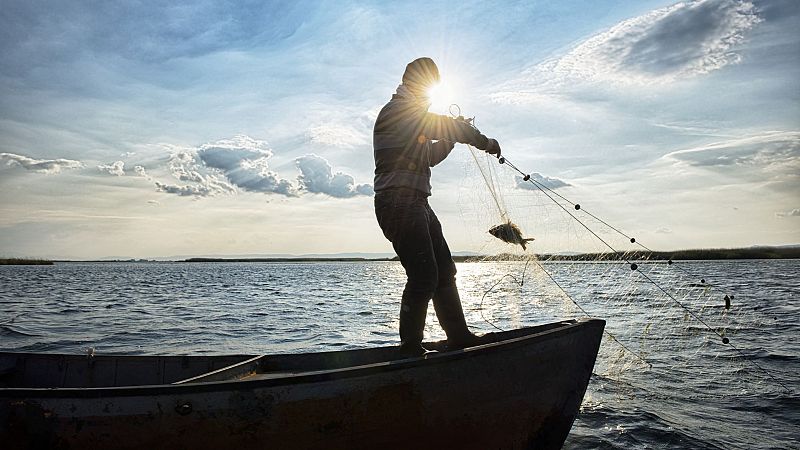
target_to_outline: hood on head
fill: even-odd
[[[408,64],[402,78],[402,82],[410,89],[417,91],[424,91],[436,84],[440,81],[440,76],[438,68],[434,61],[430,58],[426,57],[422,57],[415,60]]]

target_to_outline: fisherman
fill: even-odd
[[[475,345],[480,341],[467,327],[455,281],[456,267],[442,232],[441,224],[427,202],[431,194],[430,169],[442,161],[450,154],[456,142],[469,144],[488,153],[499,156],[501,151],[498,142],[483,135],[468,122],[428,112],[430,104],[428,90],[440,81],[439,69],[431,58],[423,57],[408,64],[396,92],[379,113],[374,128],[373,141],[376,170],[374,181],[376,217],[385,237],[390,241],[406,272],[407,280],[402,296],[400,322],[401,353],[407,356],[423,355],[427,350],[421,345],[429,300],[433,299],[434,309],[447,338],[447,348],[454,349]]]

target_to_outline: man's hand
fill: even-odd
[[[491,139],[488,139],[487,145],[484,151],[488,153],[499,157],[501,153],[501,149],[497,140],[493,139],[489,138]]]

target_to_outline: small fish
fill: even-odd
[[[521,231],[518,226],[510,221],[506,223],[492,227],[488,232],[495,237],[507,243],[514,244],[518,244],[522,246],[523,250],[526,250],[526,246],[527,242],[533,241],[535,238],[523,238]]]

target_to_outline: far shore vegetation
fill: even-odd
[[[0,265],[52,265],[53,261],[48,260],[44,259],[24,258],[0,258]]]
[[[800,246],[792,247],[757,247],[733,249],[705,249],[683,250],[664,252],[638,251],[621,252],[568,254],[535,254],[536,258],[542,261],[589,261],[594,262],[601,261],[632,260],[639,261],[644,260],[668,262],[672,260],[725,260],[748,259],[800,259]],[[319,257],[307,258],[303,257],[291,258],[282,257],[280,258],[188,258],[184,262],[321,262],[325,261],[344,262],[377,261],[398,261],[397,257],[391,258],[341,258],[333,257],[329,258]],[[502,254],[492,255],[453,256],[455,262],[510,261],[520,261],[530,258],[525,254]]]
[[[666,251],[641,251],[590,253],[548,254],[535,254],[536,259],[543,261],[580,261],[591,262],[614,261],[662,261],[666,263],[675,260],[741,260],[764,259],[800,259],[800,245],[776,247],[755,247],[731,249],[701,249]],[[131,259],[109,259],[84,261],[56,260],[56,261],[34,258],[0,258],[0,265],[51,265],[55,263],[78,262],[99,262],[103,263],[122,262],[144,263],[169,262],[205,263],[228,262],[267,263],[316,262],[359,262],[382,261],[398,261],[397,257],[385,257],[381,258],[325,256],[304,257],[282,257],[237,257],[233,258],[213,257],[196,257],[179,260]],[[496,255],[454,255],[453,259],[458,262],[515,261],[524,261],[530,258],[531,254],[509,253]]]

